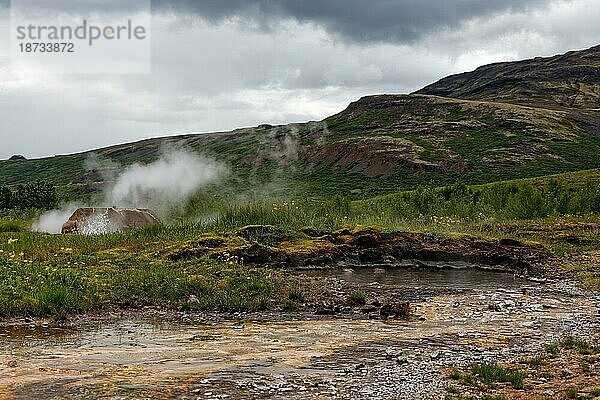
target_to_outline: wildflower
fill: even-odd
[[[10,245],[18,241],[18,239],[8,239],[8,244]]]

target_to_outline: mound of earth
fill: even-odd
[[[381,232],[373,229],[345,230],[330,232],[306,229],[300,237],[287,237],[272,226],[261,227],[253,226],[241,229],[236,233],[222,237],[202,237],[170,252],[167,257],[172,261],[177,261],[206,257],[220,259],[231,256],[246,264],[264,267],[308,269],[321,268],[337,268],[341,266],[366,267],[375,265],[380,266],[400,266],[424,268],[452,267],[456,268],[469,267],[529,274],[538,272],[538,267],[550,259],[550,255],[543,246],[522,243],[511,239],[488,240],[466,235],[455,237],[442,237],[424,233],[400,232]]]
[[[62,233],[93,234],[97,234],[117,232],[138,228],[159,223],[158,219],[152,215],[150,211],[145,209],[128,209],[106,208],[78,208],[72,215],[62,228]]]

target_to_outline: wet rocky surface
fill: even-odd
[[[578,288],[571,282],[563,280],[541,282],[518,278],[513,275],[461,269],[406,270],[348,269],[329,272],[325,278],[335,286],[341,297],[358,288],[368,295],[364,306],[342,307],[331,315],[322,315],[318,309],[293,313],[238,314],[221,317],[207,314],[130,313],[101,318],[84,318],[61,324],[38,321],[14,321],[0,326],[0,397],[20,399],[91,398],[140,398],[221,399],[225,398],[272,399],[389,399],[404,398],[442,399],[449,383],[444,374],[446,368],[484,361],[515,360],[535,354],[546,344],[567,335],[598,338],[598,296]],[[365,310],[371,303],[393,297],[410,303],[412,314],[408,319],[385,319]]]

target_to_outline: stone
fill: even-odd
[[[239,321],[239,322],[232,324],[231,327],[235,329],[244,329],[245,327],[245,323],[243,321]]]

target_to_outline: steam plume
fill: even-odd
[[[216,180],[224,174],[225,168],[214,160],[183,150],[172,150],[164,153],[160,159],[148,165],[135,164],[127,168],[117,177],[115,182],[106,190],[105,203],[122,207],[152,208],[158,210],[165,210],[182,203],[199,190],[199,188]]]
[[[113,206],[117,207],[148,208],[161,214],[165,214],[170,210],[182,204],[198,191],[202,187],[211,183],[222,177],[226,172],[226,168],[217,161],[183,149],[170,149],[164,151],[158,160],[149,164],[134,164],[117,173],[120,168],[119,165],[109,160],[103,160],[96,156],[89,157],[85,164],[87,168],[97,171],[106,179],[112,179],[106,184],[102,198],[87,205],[100,207]],[[72,214],[80,205],[73,203],[62,206],[60,210],[52,210],[42,215],[37,222],[33,224],[32,229],[36,231],[55,233],[60,233],[62,226]]]

